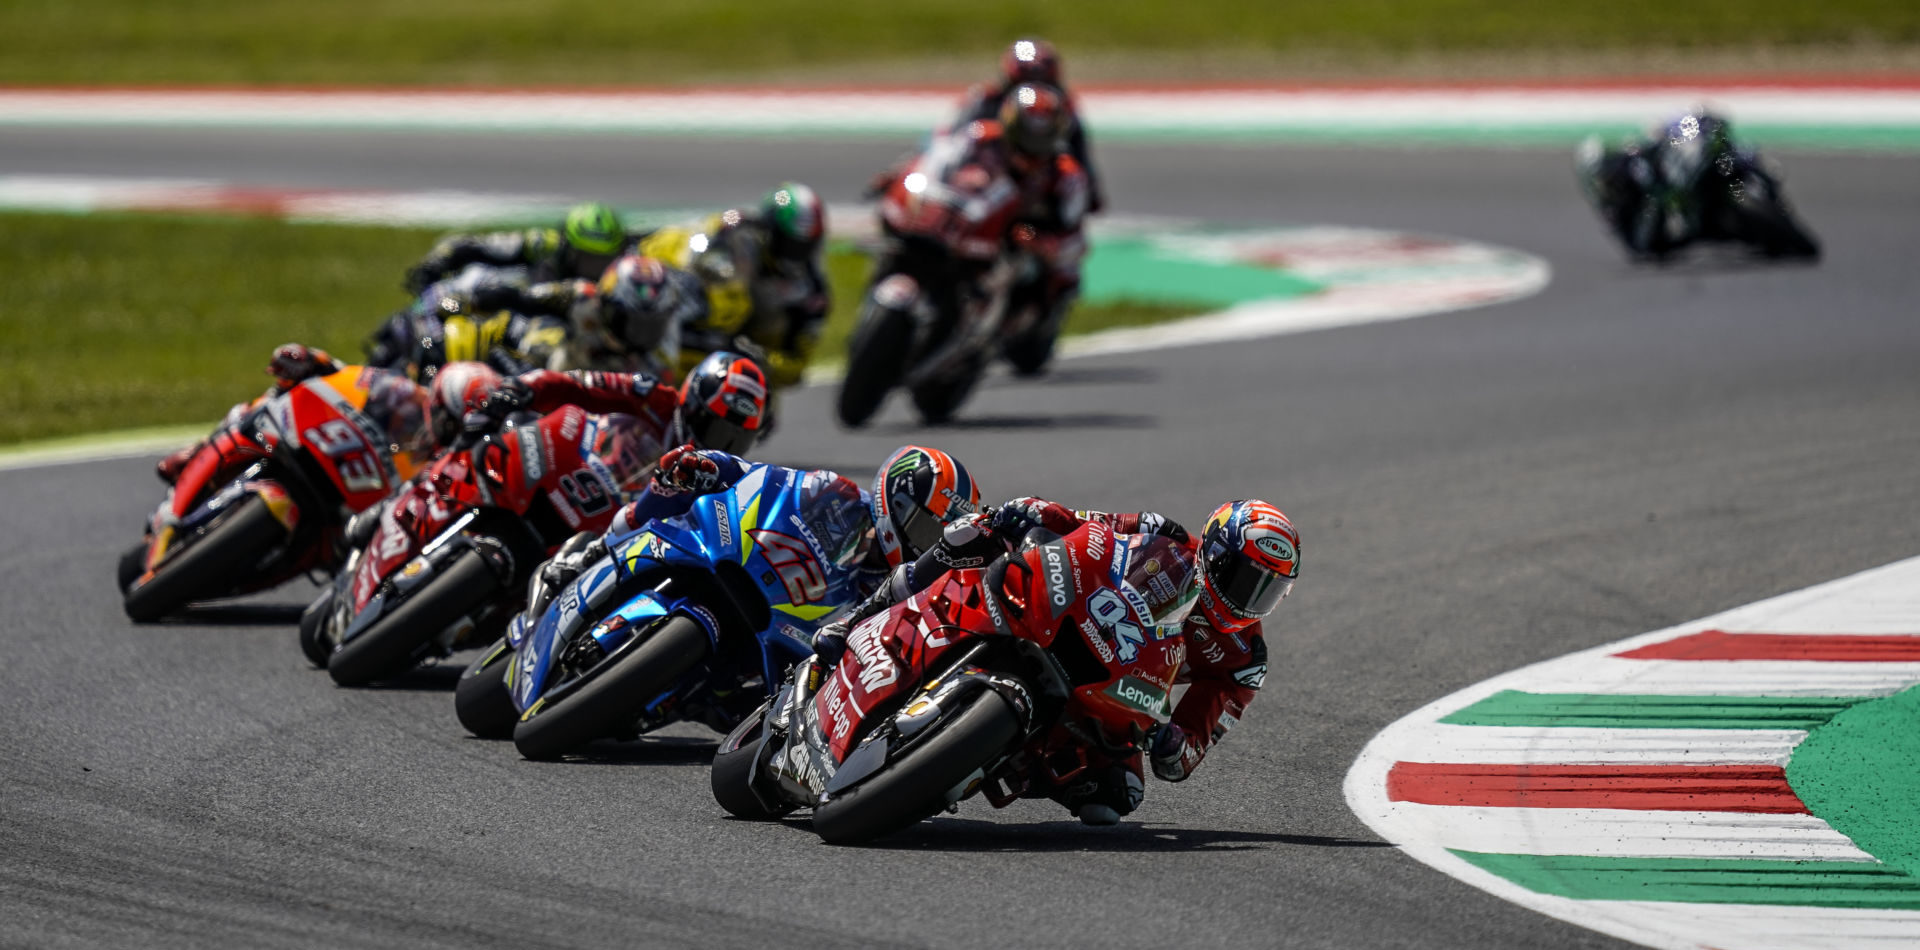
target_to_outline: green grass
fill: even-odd
[[[360,357],[359,342],[378,320],[406,302],[398,276],[440,233],[428,230],[300,224],[257,218],[139,214],[71,215],[6,213],[0,218],[0,366],[0,445],[82,433],[213,420],[234,403],[258,394],[268,384],[263,369],[273,347],[290,340],[322,345],[346,360]],[[824,362],[840,360],[869,264],[856,252],[839,248],[828,259],[836,304],[819,353]],[[1192,310],[1118,302],[1078,308],[1068,332],[1166,320]]]
[[[1528,0],[1199,0],[1175,5],[1159,0],[941,0],[650,0],[643,4],[602,0],[128,0],[8,0],[0,5],[0,83],[659,84],[872,62],[979,56],[983,72],[1007,39],[1024,32],[1046,35],[1071,53],[1348,51],[1374,54],[1418,51],[1742,47],[1920,42],[1920,5],[1908,0],[1686,0],[1570,0],[1558,4]]]

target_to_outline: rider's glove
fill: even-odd
[[[273,353],[266,371],[276,379],[276,388],[285,391],[308,379],[337,372],[343,368],[342,364],[323,349],[309,347],[294,342],[278,347]]]
[[[651,490],[656,494],[668,497],[684,493],[706,494],[718,489],[720,473],[718,464],[694,445],[688,444],[671,449],[661,457],[652,480]]]
[[[507,376],[488,394],[480,409],[481,412],[493,419],[500,420],[531,405],[534,397],[531,387],[525,382],[514,376]]]
[[[1187,747],[1186,735],[1180,727],[1170,722],[1157,727],[1150,736],[1149,756],[1154,774],[1160,779],[1171,782],[1179,782],[1188,777],[1188,767],[1186,759]]]
[[[1189,534],[1182,525],[1155,512],[1141,512],[1138,516],[1138,533],[1168,537],[1183,544],[1189,540]]]

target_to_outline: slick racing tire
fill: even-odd
[[[287,538],[287,532],[261,499],[251,496],[220,517],[212,527],[184,550],[162,563],[158,572],[145,584],[125,592],[123,604],[127,616],[135,622],[150,624],[196,600],[220,595],[233,587],[234,580]]]
[[[1791,215],[1785,208],[1775,203],[1743,202],[1739,207],[1740,233],[1765,256],[1775,258],[1819,259],[1820,245]]]
[[[323,628],[334,607],[334,589],[329,587],[302,611],[298,626],[299,644],[303,654],[317,670],[327,668],[333,645],[323,636]]]
[[[794,810],[796,806],[784,803],[771,809],[754,793],[751,780],[755,756],[761,750],[759,745],[768,709],[763,705],[723,741],[713,761],[710,773],[711,788],[716,801],[729,813],[739,818],[758,821],[774,820]]]
[[[928,425],[939,425],[950,421],[969,396],[986,371],[986,360],[977,357],[949,376],[917,385],[910,390],[914,405]]]
[[[1057,332],[1049,332],[1045,326],[1039,326],[1008,340],[1002,349],[1005,356],[1017,375],[1024,377],[1034,377],[1044,373],[1051,361],[1057,341]]]
[[[147,545],[141,544],[131,548],[122,555],[117,565],[117,583],[119,591],[124,595],[132,585],[144,572]]]
[[[357,686],[398,676],[412,668],[432,646],[432,640],[453,623],[482,606],[499,586],[499,581],[485,560],[475,550],[462,551],[440,572],[398,606],[355,637],[342,644],[327,660],[328,673],[340,686]]]
[[[860,843],[897,832],[937,813],[948,804],[948,792],[999,757],[1021,734],[1021,722],[1005,700],[992,691],[982,691],[944,723],[935,727],[938,731],[907,750],[904,755],[859,784],[840,793],[814,811],[812,829],[829,844]]]
[[[890,391],[897,385],[911,355],[914,330],[911,315],[902,311],[885,308],[869,303],[868,313],[853,337],[849,347],[848,363],[837,400],[837,414],[843,424],[852,428],[863,426],[878,412]]]
[[[683,616],[670,616],[646,638],[612,663],[597,669],[577,690],[555,702],[537,707],[513,727],[513,741],[523,757],[534,760],[553,760],[596,739],[614,735],[638,720],[648,702],[661,694],[711,654],[711,644],[705,632],[694,620]]]
[[[455,689],[455,711],[460,724],[474,736],[485,739],[506,739],[511,737],[518,716],[506,678],[507,667],[517,656],[502,637],[493,643],[462,674]]]

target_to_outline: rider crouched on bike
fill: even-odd
[[[1088,213],[1097,213],[1104,208],[1104,194],[1092,161],[1085,131],[1062,77],[1061,59],[1053,45],[1044,40],[1027,38],[1014,41],[1001,56],[999,80],[973,86],[965,93],[952,130],[959,130],[972,121],[999,120],[1008,96],[1025,83],[1052,87],[1061,93],[1065,117],[1065,148],[1086,174],[1088,189]]]
[[[715,349],[740,349],[742,338],[764,353],[762,362],[775,389],[797,385],[810,361],[829,309],[829,290],[822,263],[827,211],[819,196],[807,185],[786,181],[764,196],[757,207],[727,209],[690,226],[660,228],[639,237],[638,251],[695,276],[704,292],[705,306],[682,317],[677,328],[682,366]]]
[[[456,235],[444,239],[406,273],[405,288],[416,295],[429,286],[476,263],[495,268],[526,268],[524,282],[529,285],[568,279],[595,280],[631,243],[617,215],[605,205],[591,202],[571,207],[560,227]]]
[[[976,513],[980,493],[968,470],[944,451],[911,445],[897,449],[878,469],[872,493],[860,492],[874,518],[869,537],[858,546],[858,554],[849,566],[864,592],[872,593],[893,571],[905,568],[939,540],[944,526]],[[629,536],[652,521],[685,513],[700,496],[727,490],[747,475],[749,463],[733,454],[686,444],[663,455],[648,490],[617,514],[605,535],[576,534],[540,572],[538,586],[530,602],[537,605]],[[816,471],[807,475],[840,478],[832,472]]]
[[[1036,498],[1021,498],[952,523],[916,561],[899,566],[869,600],[820,632],[815,641],[818,663],[831,668],[846,652],[846,632],[855,624],[927,588],[949,570],[982,566],[1014,553],[1036,528],[1060,536],[1096,520],[1119,534],[1163,535],[1186,546],[1198,568],[1184,591],[1142,592],[1165,605],[1191,598],[1196,608],[1180,619],[1189,685],[1168,723],[1149,736],[1147,752],[1155,775],[1168,782],[1184,781],[1242,716],[1265,679],[1268,661],[1262,621],[1289,591],[1298,572],[1299,534],[1285,515],[1271,505],[1257,500],[1236,501],[1216,508],[1199,540],[1178,524],[1151,512],[1117,514],[1074,510]],[[1090,767],[1087,779],[1038,792],[1066,806],[1087,825],[1111,825],[1135,809],[1144,796],[1144,769],[1139,752]]]

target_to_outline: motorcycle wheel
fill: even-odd
[[[506,739],[511,737],[518,715],[505,676],[507,665],[516,656],[503,637],[488,647],[478,659],[468,666],[457,683],[455,694],[455,711],[460,724],[474,736],[485,739]]]
[[[870,310],[849,344],[848,363],[837,400],[837,413],[842,423],[851,428],[863,426],[878,412],[890,391],[897,385],[910,357],[913,344],[913,323],[909,314],[868,303]]]
[[[1739,233],[1767,257],[1817,259],[1821,256],[1819,244],[1793,217],[1789,210],[1777,201],[1742,201],[1736,205]]]
[[[317,670],[327,668],[332,646],[322,637],[322,627],[332,610],[334,591],[330,587],[303,610],[299,622],[299,643],[303,654]]]
[[[704,630],[689,617],[673,616],[664,621],[648,638],[612,664],[596,670],[592,679],[561,700],[541,707],[532,716],[522,718],[512,729],[516,749],[528,760],[552,760],[594,740],[614,734],[637,720],[648,702],[662,693],[711,654],[710,643]]]
[[[250,566],[287,537],[287,531],[258,497],[251,497],[224,515],[194,544],[161,566],[159,572],[147,583],[125,593],[123,607],[128,617],[138,623],[151,623],[193,601],[218,595],[228,589],[240,566]]]
[[[768,710],[764,705],[724,740],[714,759],[710,772],[710,783],[715,800],[729,813],[739,818],[758,821],[774,820],[794,810],[794,805],[784,803],[774,808],[767,807],[753,791],[751,779],[753,765]]]
[[[948,804],[948,792],[999,756],[1021,733],[1020,722],[1007,702],[991,691],[982,691],[962,710],[923,741],[861,783],[838,794],[813,812],[812,829],[828,844],[850,844],[864,842],[897,832],[937,813]]]
[[[1038,326],[1007,341],[1003,348],[1004,354],[1017,375],[1024,377],[1033,377],[1044,373],[1050,363],[1057,341],[1057,332],[1049,332],[1045,326]]]
[[[119,560],[117,567],[117,577],[118,587],[123,596],[144,571],[144,564],[147,547],[144,543],[133,547],[124,553]]]
[[[950,421],[964,403],[986,371],[986,361],[977,358],[961,368],[951,377],[922,384],[913,388],[911,394],[913,402],[927,424],[938,425]]]
[[[477,609],[499,586],[498,579],[480,554],[468,549],[456,556],[438,576],[432,578],[402,604],[340,647],[327,660],[328,673],[340,686],[357,686],[402,675],[416,664],[436,636],[460,618]]]

